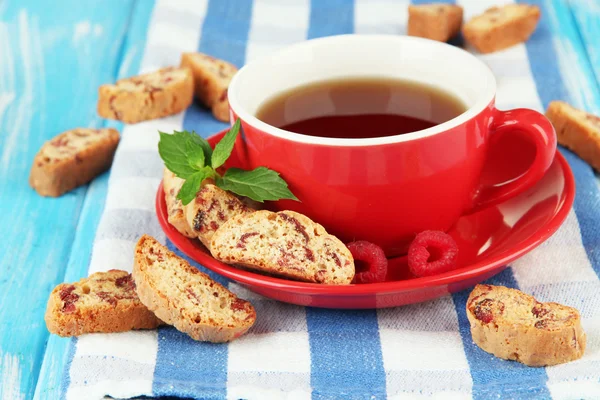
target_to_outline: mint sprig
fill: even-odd
[[[230,168],[222,175],[215,170],[224,165],[231,154],[241,127],[239,119],[216,145],[213,151],[207,141],[193,132],[181,131],[174,131],[172,135],[159,131],[160,137],[158,146],[159,154],[168,169],[185,181],[176,197],[185,205],[189,204],[195,197],[205,179],[212,178],[217,186],[223,189],[259,202],[270,200],[289,199],[298,200],[289,189],[287,184],[277,172],[264,167],[259,167],[251,171],[247,171],[236,168]]]

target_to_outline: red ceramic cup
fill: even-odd
[[[236,148],[246,169],[265,166],[279,172],[301,202],[279,201],[274,204],[275,209],[288,209],[301,212],[324,226],[343,241],[365,240],[381,245],[389,256],[403,253],[416,233],[426,230],[448,230],[460,216],[503,201],[524,191],[538,181],[550,166],[556,152],[556,137],[552,125],[541,113],[525,109],[502,111],[495,108],[496,81],[489,68],[471,54],[447,44],[414,37],[377,35],[342,35],[307,41],[289,47],[273,55],[251,63],[241,69],[231,82],[228,93],[232,120],[240,117],[243,131]],[[254,116],[264,102],[281,92],[304,84],[335,78],[360,76],[398,78],[433,85],[453,94],[465,103],[467,111],[455,118],[424,130],[390,137],[353,139],[315,137],[289,132],[267,124]],[[530,167],[516,176],[507,177],[503,171],[511,171],[511,151],[485,165],[496,140],[507,132],[523,135],[533,150]],[[402,104],[403,114],[428,119],[427,104]],[[491,172],[485,180],[482,175],[485,166]],[[329,113],[325,105],[321,113]]]

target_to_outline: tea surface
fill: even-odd
[[[428,128],[447,121],[463,113],[467,109],[462,101],[451,94],[438,88],[411,81],[370,77],[357,77],[316,82],[285,91],[267,100],[260,106],[256,116],[264,122],[288,131],[313,136],[339,138],[370,138],[391,136],[413,132]]]

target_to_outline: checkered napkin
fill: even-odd
[[[517,363],[496,359],[472,344],[464,308],[468,292],[462,292],[426,303],[390,309],[349,311],[307,308],[271,301],[211,273],[214,278],[255,305],[259,319],[247,335],[229,344],[198,343],[168,326],[155,331],[87,335],[73,341],[62,393],[68,399],[96,399],[108,395],[119,398],[139,396],[172,396],[208,399],[289,399],[479,398],[600,398],[600,206],[600,191],[591,169],[571,153],[563,151],[574,171],[578,187],[576,204],[558,233],[534,251],[519,260],[489,282],[519,288],[545,301],[556,301],[579,308],[588,337],[588,348],[583,360],[548,368],[529,368]],[[181,52],[198,50],[240,65],[290,44],[315,37],[346,33],[372,33],[405,34],[408,0],[216,0],[178,1],[157,1],[151,18],[140,72],[178,63]],[[145,232],[177,251],[159,228],[154,208],[154,198],[163,168],[157,152],[158,131],[193,130],[206,137],[226,127],[195,105],[182,115],[126,126],[111,172],[105,209],[95,239],[89,273],[112,268],[131,269],[134,243]],[[570,49],[553,36],[548,21],[556,17],[543,0],[531,1],[543,7],[543,20],[529,43],[479,57],[493,69],[498,81],[498,108],[526,107],[542,111],[551,99],[562,99],[592,110],[598,106],[585,103],[590,97],[576,72],[558,61]],[[502,0],[462,0],[467,18]]]

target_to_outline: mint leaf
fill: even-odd
[[[176,132],[170,134],[159,132],[160,138],[158,145],[159,154],[168,169],[180,178],[185,179],[196,172],[198,169],[193,168],[188,161],[187,152],[187,142],[190,134],[187,132]]]
[[[216,181],[216,185],[222,189],[228,190],[241,196],[247,197],[259,202],[270,200],[289,199],[298,200],[289,189],[287,183],[280,177],[278,173],[265,167],[259,167],[251,171],[247,171],[236,168],[231,168],[227,170],[223,177],[217,177]]]
[[[200,189],[202,183],[205,179],[214,175],[214,171],[209,167],[204,167],[202,170],[198,171],[189,176],[185,181],[177,195],[177,199],[181,200],[183,205],[187,205],[193,200]]]
[[[231,128],[220,141],[216,145],[212,155],[211,162],[211,166],[215,169],[223,165],[230,155],[232,151],[235,141],[240,129],[240,121],[238,118],[235,123]]]
[[[193,139],[189,138],[186,142],[186,153],[188,160],[189,165],[193,168],[199,170],[205,167],[205,153],[203,148],[200,144],[196,143]]]
[[[208,141],[200,136],[194,132],[192,132],[191,139],[200,146],[201,146],[204,152],[204,158],[210,163],[213,151]]]

